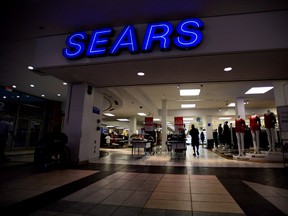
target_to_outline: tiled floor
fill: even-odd
[[[227,216],[238,215],[266,215],[273,216],[288,215],[288,169],[283,167],[283,163],[278,163],[239,161],[226,159],[207,149],[201,148],[199,157],[193,157],[190,145],[184,157],[171,157],[166,151],[161,154],[143,156],[136,159],[131,157],[131,149],[109,149],[109,155],[98,160],[93,160],[90,164],[72,169],[52,169],[45,172],[38,172],[34,170],[32,165],[28,163],[33,157],[26,155],[22,157],[13,157],[9,165],[1,166],[0,185],[1,194],[0,199],[1,215],[64,215],[78,216],[83,215],[122,215],[160,215],[171,216],[192,215],[196,216],[219,215]]]

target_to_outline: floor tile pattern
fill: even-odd
[[[109,176],[65,197],[57,202],[52,204],[46,208],[33,214],[34,216],[39,215],[67,214],[94,215],[145,215],[149,213],[164,215],[191,215],[210,212],[212,214],[228,213],[238,215],[245,215],[241,209],[225,188],[215,176],[211,175],[155,174],[119,172],[117,172]]]

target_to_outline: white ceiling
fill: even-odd
[[[45,94],[46,98],[65,102],[67,87],[62,85],[62,80],[70,82],[86,82],[98,88],[108,88],[118,92],[123,100],[123,107],[112,111],[118,117],[126,117],[133,116],[141,110],[147,113],[152,113],[156,110],[161,110],[163,98],[167,100],[168,110],[178,110],[181,102],[195,102],[196,106],[195,110],[225,109],[227,102],[235,101],[239,97],[243,97],[250,102],[246,107],[250,109],[262,108],[260,109],[275,108],[273,89],[264,95],[247,96],[243,94],[252,86],[272,86],[274,80],[287,80],[288,62],[288,50],[268,50],[264,52],[234,53],[223,55],[216,55],[193,57],[161,59],[156,59],[148,61],[117,62],[113,64],[104,64],[65,68],[51,68],[41,71],[51,76],[41,76],[27,70],[27,66],[31,62],[32,56],[15,51],[14,55],[8,55],[5,51],[10,43],[17,43],[34,38],[64,34],[81,30],[89,30],[105,26],[122,26],[128,23],[139,24],[167,20],[179,20],[192,15],[199,18],[207,17],[280,10],[288,10],[288,1],[277,0],[273,1],[269,0],[256,1],[246,0],[185,0],[181,1],[173,0],[154,0],[136,1],[130,0],[114,1],[92,0],[78,1],[74,0],[66,1],[59,1],[53,0],[47,1],[25,0],[19,2],[4,0],[5,7],[1,7],[1,26],[3,30],[0,37],[1,41],[0,59],[1,63],[0,80],[0,85],[6,86],[15,84],[18,90],[35,95]],[[177,85],[181,88],[196,87],[202,89],[199,97],[180,98]],[[235,68],[229,73],[222,71],[227,66],[227,62]],[[147,75],[139,78],[136,74],[139,70],[144,71]],[[29,88],[30,83],[35,83],[35,88]],[[81,77],[76,75],[82,69]],[[56,93],[61,93],[61,97],[57,97]],[[101,75],[94,73],[101,70]],[[119,70],[126,72],[120,74]],[[66,75],[69,69],[69,76]]]

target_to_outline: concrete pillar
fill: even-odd
[[[236,103],[236,108],[235,106],[236,110],[236,117],[240,116],[241,117],[244,119],[245,119],[245,109],[244,98],[237,98]]]
[[[101,127],[102,115],[103,97],[101,93],[96,93],[94,88],[86,84],[70,84],[69,86],[66,106],[64,127],[64,131],[67,135],[69,140],[68,142],[68,146],[70,149],[72,162],[76,164],[87,163],[90,159],[99,158],[100,148]]]
[[[206,137],[208,143],[208,139],[213,139],[213,127],[212,118],[211,116],[207,116],[205,117],[206,127]]]
[[[277,109],[278,121],[280,129],[280,138],[284,140],[288,140],[288,126],[287,122],[288,116],[288,82],[278,81],[273,83],[274,89],[274,94],[276,107]]]

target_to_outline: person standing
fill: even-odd
[[[201,143],[204,144],[205,136],[203,130],[200,134]]]
[[[199,154],[199,131],[192,123],[191,129],[189,133],[192,139],[192,140],[191,144],[192,142],[193,152],[194,152],[193,155],[196,156],[196,152],[198,156]]]
[[[0,163],[9,161],[5,154],[5,149],[9,134],[10,132],[11,134],[11,124],[7,121],[5,119],[1,119],[0,122]]]
[[[108,135],[105,137],[107,147],[108,145],[109,147],[111,142],[111,138],[110,134],[106,134]]]
[[[275,130],[276,118],[273,112],[270,112],[270,110],[267,110],[267,113],[264,114],[264,118],[265,126],[267,134],[267,137],[269,145],[269,151],[277,151],[275,145]]]
[[[218,148],[218,133],[216,128],[213,133],[213,138],[215,143],[215,147]]]
[[[252,136],[253,143],[254,149],[254,154],[258,154],[259,153],[260,139],[260,131],[261,123],[260,118],[257,114],[253,113],[249,118],[250,122],[250,128]]]
[[[231,148],[231,136],[230,129],[228,125],[228,121],[227,120],[224,124],[223,129],[223,143],[226,148],[229,148],[227,147]]]
[[[245,129],[246,127],[245,120],[241,117],[239,115],[237,119],[235,119],[235,130],[237,139],[238,149],[239,155],[237,156],[242,156],[244,153],[244,139]]]
[[[223,144],[223,131],[222,124],[219,124],[218,127],[218,133],[219,143],[220,145]]]

